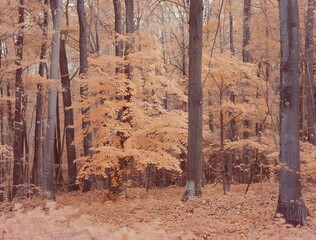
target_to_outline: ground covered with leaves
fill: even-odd
[[[129,189],[122,195],[117,197],[111,196],[105,192],[96,190],[85,194],[80,192],[57,194],[57,202],[47,202],[42,199],[33,197],[15,202],[1,203],[0,208],[0,239],[120,239],[124,240],[131,239],[296,239],[316,239],[316,220],[313,216],[316,212],[316,188],[314,183],[304,184],[304,199],[311,213],[303,227],[294,227],[284,223],[283,219],[274,216],[277,202],[278,184],[270,181],[270,183],[256,184],[251,185],[249,191],[245,194],[246,185],[232,185],[230,195],[223,195],[220,184],[215,185],[208,185],[204,188],[203,197],[199,198],[192,197],[188,202],[182,203],[181,198],[185,188],[173,187],[161,189],[153,189],[148,192],[144,189]]]

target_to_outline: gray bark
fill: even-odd
[[[43,92],[43,86],[40,82],[37,86],[36,114],[35,130],[34,153],[34,158],[33,162],[32,171],[31,183],[37,186],[42,186],[43,168],[43,130],[42,132],[43,126]],[[39,72],[38,72],[41,77],[45,77],[45,67],[46,63],[43,61],[46,57],[47,53],[47,49],[48,47],[46,42],[47,38],[48,16],[48,11],[45,9],[43,13],[44,17],[42,25],[43,37],[43,42],[41,48],[41,52],[40,59],[42,60],[39,65]],[[48,0],[44,0],[45,6],[48,6]]]
[[[43,185],[45,197],[49,200],[54,200],[55,196],[53,184],[53,175],[54,153],[54,145],[56,129],[56,122],[57,118],[56,114],[57,98],[58,89],[57,91],[57,83],[53,83],[49,86],[48,95],[48,116],[46,133],[45,140],[44,166],[43,170],[44,174],[43,181]],[[57,81],[59,76],[59,59],[60,37],[62,9],[62,0],[50,0],[51,8],[53,23],[53,38],[51,48],[50,79]]]
[[[280,73],[281,77],[280,92],[281,99],[280,104],[280,181],[279,196],[277,208],[277,213],[282,213],[288,223],[295,225],[303,225],[308,212],[302,198],[300,175],[300,157],[299,134],[299,118],[300,114],[299,110],[300,96],[300,77],[299,60],[300,56],[299,21],[298,4],[297,0],[280,0],[279,10],[280,12],[280,25],[281,47],[281,60]]]
[[[251,36],[250,30],[251,12],[251,0],[244,0],[244,10],[243,29],[243,48],[242,52],[243,56],[243,62],[251,62],[251,57],[250,52],[246,49],[250,42]]]
[[[203,19],[203,0],[197,0],[195,1],[190,1],[189,33],[189,73],[188,96],[188,149],[187,172],[187,178],[186,189],[182,200],[185,201],[192,195],[198,196],[202,195],[202,137],[202,128],[203,124],[202,113],[202,106],[203,100],[201,75],[202,69],[202,41]]]
[[[308,136],[308,140],[311,144],[316,145],[316,112],[314,94],[315,92],[313,66],[314,68],[314,39],[313,41],[314,33],[314,22],[315,0],[308,0],[308,6],[306,24],[305,52],[306,56],[306,73],[305,78],[306,100],[307,114]]]
[[[115,50],[116,56],[121,57],[123,56],[123,44],[122,40],[118,40],[120,34],[121,35],[123,33],[122,24],[121,4],[121,0],[113,0],[114,9],[115,19],[115,34],[116,32],[115,41]],[[119,70],[120,69],[115,70],[118,72]]]
[[[230,9],[229,16],[229,33],[230,47],[230,51],[232,55],[235,55],[234,44],[233,27],[234,29],[233,20],[233,16],[231,11]],[[229,0],[228,4],[230,8],[232,4],[232,0]]]
[[[86,17],[85,10],[85,0],[77,0],[77,10],[79,22],[80,29],[79,36],[80,60],[80,65],[79,74],[81,79],[85,79],[87,74],[88,66],[88,48],[87,41],[88,33]],[[89,112],[90,108],[89,106],[82,108],[82,112],[83,118],[82,123],[82,127],[84,131],[84,138],[83,142],[84,148],[84,156],[91,158],[92,154],[92,134],[89,128],[90,128]],[[88,97],[88,88],[86,84],[82,84],[80,88],[80,92],[81,96],[84,100]],[[90,191],[92,186],[91,177],[88,177],[91,179],[85,179],[84,181],[83,192]]]
[[[23,106],[22,99],[23,95],[22,74],[23,68],[22,70],[21,62],[23,58],[24,31],[24,18],[25,8],[24,10],[25,0],[19,0],[19,24],[21,24],[21,29],[19,29],[18,34],[17,40],[15,45],[16,51],[16,58],[15,63],[17,67],[16,73],[15,86],[15,106],[14,129],[14,135],[13,150],[14,156],[13,179],[13,193],[12,191],[13,196],[22,194],[20,190],[24,182],[23,179],[23,115],[22,117]]]
[[[78,184],[76,184],[77,168],[75,161],[76,157],[76,153],[75,146],[72,144],[74,140],[74,128],[70,127],[74,125],[72,104],[70,85],[70,81],[68,67],[65,38],[62,38],[60,44],[60,64],[61,82],[63,90],[62,93],[63,97],[64,111],[64,124],[66,143],[67,158],[68,170],[68,191],[79,190]]]

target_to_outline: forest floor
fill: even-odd
[[[56,202],[47,202],[40,198],[29,198],[14,202],[1,203],[0,208],[0,239],[98,239],[115,240],[142,239],[146,240],[157,239],[268,239],[316,239],[316,211],[316,187],[315,183],[304,184],[303,190],[304,200],[310,211],[311,216],[307,218],[306,224],[302,227],[294,227],[284,223],[283,218],[275,218],[278,190],[278,183],[271,182],[260,184],[252,184],[247,194],[245,195],[246,185],[231,185],[231,195],[223,195],[221,185],[207,185],[203,190],[203,197],[198,198],[192,197],[186,203],[180,202],[185,188],[175,187],[170,187],[162,189],[153,189],[148,192],[144,189],[128,189],[126,193],[113,200],[104,192],[95,190],[89,193],[74,192],[58,194]]]

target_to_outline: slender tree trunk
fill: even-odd
[[[308,133],[308,140],[311,144],[316,145],[316,112],[314,95],[315,91],[314,80],[314,50],[315,52],[314,45],[314,18],[315,4],[315,0],[308,0],[308,6],[306,24],[305,52],[306,56],[305,86],[306,94],[307,119]]]
[[[224,116],[222,108],[222,94],[221,92],[220,101],[220,105],[221,109],[220,112],[220,144],[221,150],[220,155],[222,167],[222,173],[223,189],[224,195],[228,194],[230,190],[229,180],[228,175],[228,158],[225,156],[224,151]]]
[[[251,0],[244,0],[244,10],[243,29],[243,52],[242,50],[243,58],[243,62],[251,62],[251,56],[249,50],[246,49],[250,42],[251,36],[250,30],[251,12]]]
[[[308,211],[302,199],[300,172],[300,156],[299,133],[299,107],[300,97],[299,93],[300,87],[300,79],[299,64],[300,52],[299,29],[299,23],[298,0],[280,0],[279,8],[280,12],[280,21],[281,51],[280,73],[281,77],[280,96],[281,97],[280,106],[280,183],[278,203],[276,213],[282,213],[287,223],[295,225],[304,225],[304,221],[308,213]]]
[[[74,125],[72,103],[70,85],[70,81],[68,68],[68,64],[66,52],[66,42],[65,38],[62,38],[60,44],[60,64],[61,82],[63,90],[62,93],[63,97],[64,111],[64,128],[66,140],[67,161],[68,169],[68,191],[72,191],[79,190],[79,186],[80,185],[76,184],[77,168],[75,161],[76,157],[76,153],[75,146],[73,143],[75,135],[74,134],[74,129],[72,126]]]
[[[41,83],[37,83],[37,88],[36,113],[35,131],[34,152],[34,158],[33,162],[32,171],[31,183],[37,186],[42,186],[43,169],[42,171],[43,163],[43,134],[42,130],[43,126],[42,121],[43,123],[43,87]],[[43,42],[41,48],[41,53],[40,57],[41,61],[39,65],[39,75],[44,78],[45,76],[45,64],[44,60],[46,57],[48,47],[46,42],[48,34],[47,35],[48,19],[48,12],[45,8],[44,13],[44,20],[42,25],[43,37]],[[48,7],[48,0],[44,0],[44,5]]]
[[[4,201],[4,194],[5,188],[3,185],[5,182],[6,176],[7,174],[5,166],[5,155],[4,151],[0,151],[0,203]],[[0,108],[0,146],[5,146],[6,144],[4,138],[4,109],[1,103]],[[3,95],[3,89],[4,88],[0,87],[0,96],[2,99]],[[0,49],[0,63],[1,61],[1,51]],[[1,41],[0,43],[1,45]],[[1,69],[1,65],[0,67]]]
[[[121,0],[113,0],[114,9],[115,19],[115,34],[116,32],[115,41],[115,53],[117,57],[122,57],[123,55],[123,44],[122,40],[117,40],[122,36],[119,36],[123,34],[122,23],[121,4]],[[116,72],[118,72],[121,70],[118,68],[117,67]]]
[[[128,57],[129,53],[131,50],[133,42],[132,39],[132,34],[133,34],[135,30],[134,21],[134,0],[125,0],[126,14],[126,33],[128,37],[128,39],[125,45],[125,59],[128,60]],[[125,67],[125,74],[126,74],[128,79],[131,79],[131,74],[132,70],[130,64],[127,64]]]
[[[24,32],[23,33],[24,27],[24,10],[25,0],[20,0],[19,2],[19,24],[21,25],[21,29],[18,32],[18,36],[17,41],[15,45],[16,49],[16,58],[15,63],[17,67],[16,73],[15,88],[15,107],[14,130],[14,141],[13,145],[14,149],[14,156],[13,179],[13,197],[16,195],[21,195],[20,191],[23,183],[23,129],[22,125],[23,121],[22,116],[22,97],[23,93],[22,76],[22,68],[21,63],[23,56]]]
[[[88,60],[87,37],[87,26],[85,10],[85,5],[84,0],[77,0],[77,10],[79,22],[80,30],[79,37],[80,59],[80,66],[79,73],[81,80],[86,79],[86,76],[88,68]],[[90,128],[89,111],[91,107],[87,106],[82,108],[82,116],[83,114],[82,126],[84,133],[84,156],[89,158],[88,162],[91,161],[92,153],[92,134],[89,128]],[[87,99],[88,95],[88,88],[86,83],[81,83],[80,92],[81,96],[83,100]],[[89,179],[85,179],[84,182],[83,192],[90,191],[92,186],[91,177]]]
[[[232,4],[232,0],[229,0],[228,3],[230,8],[229,15],[229,35],[230,47],[230,51],[232,55],[235,55],[234,43],[233,28],[234,28],[232,10],[231,11]]]
[[[62,9],[62,0],[50,0],[54,31],[53,36],[51,51],[50,79],[56,80],[56,83],[50,85],[48,93],[48,114],[47,127],[45,139],[44,167],[43,170],[44,175],[43,180],[43,185],[45,197],[49,200],[55,200],[55,195],[53,185],[53,175],[54,153],[54,145],[56,129],[56,117],[57,95],[57,84],[59,69],[59,59],[60,37]]]
[[[198,196],[202,195],[202,137],[202,128],[203,124],[202,115],[202,106],[203,100],[201,75],[202,67],[202,43],[203,21],[203,0],[198,0],[194,1],[190,1],[189,37],[189,74],[188,97],[188,149],[187,172],[187,176],[186,189],[183,197],[183,201],[186,201],[191,194]]]
[[[96,18],[95,23],[95,40],[96,50],[97,54],[100,54],[100,43],[99,36],[100,26],[100,22],[99,18],[100,14],[99,15],[100,10],[99,1],[97,3],[97,13],[95,17]]]
[[[125,54],[124,52],[125,60],[128,62],[129,54],[132,48],[133,40],[133,34],[135,30],[134,21],[134,0],[125,0],[126,18],[126,33],[128,38],[125,44]],[[125,172],[128,165],[130,161],[129,157],[119,159],[118,165],[114,171],[114,178],[116,182],[116,186],[112,186],[112,182],[111,184],[110,191],[114,193],[120,192]],[[132,68],[129,63],[127,63],[124,68],[124,72],[126,76],[125,83],[125,93],[122,99],[127,102],[131,102],[132,98],[132,90],[130,86],[130,82],[132,78]],[[132,126],[132,120],[133,118],[131,112],[130,107],[125,105],[120,110],[118,116],[118,120],[124,123],[126,123]],[[123,132],[119,131],[118,130],[117,134],[120,138],[120,144],[122,148],[124,148],[124,144],[128,138]],[[114,27],[119,27],[118,24],[120,23],[116,23]],[[118,7],[113,10],[118,11]],[[120,18],[117,16],[117,20]],[[116,52],[121,53],[122,52]]]
[[[55,143],[55,153],[54,157],[55,173],[55,183],[57,186],[62,185],[63,181],[62,164],[62,151],[61,134],[60,123],[59,104],[59,94],[57,93],[56,113],[56,126]]]

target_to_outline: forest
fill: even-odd
[[[0,3],[0,239],[252,239],[316,239],[316,92],[315,88],[316,62],[314,58],[316,0],[55,0],[7,0]]]

